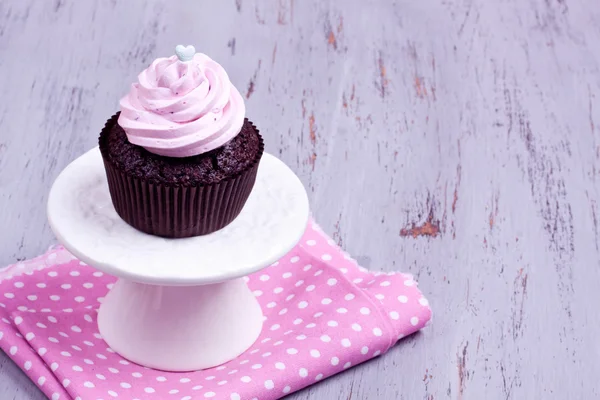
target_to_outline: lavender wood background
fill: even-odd
[[[265,135],[268,150],[287,162],[307,186],[314,214],[323,227],[365,266],[375,270],[402,270],[415,274],[435,310],[434,322],[421,333],[405,340],[385,356],[290,396],[294,399],[590,399],[599,397],[600,357],[600,231],[600,3],[596,0],[424,0],[418,1],[334,0],[129,1],[67,1],[1,0],[0,11],[0,265],[39,254],[55,241],[45,218],[46,195],[54,178],[68,163],[96,143],[97,134],[138,72],[156,57],[172,54],[173,45],[191,43],[223,64],[246,98],[248,113]],[[42,395],[6,356],[0,355],[0,399],[42,399]]]

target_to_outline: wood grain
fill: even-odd
[[[3,0],[0,4],[0,242],[0,265],[37,255],[54,241],[45,218],[46,195],[54,178],[72,159],[94,145],[99,131],[138,72],[156,57],[171,54],[174,44],[191,43],[223,64],[246,99],[248,114],[263,131],[268,148],[294,169],[307,187],[315,217],[329,233],[365,266],[374,270],[401,270],[415,274],[434,309],[434,324],[395,347],[389,354],[292,395],[291,399],[590,399],[599,397],[600,355],[598,314],[600,274],[600,8],[595,0],[439,0],[408,1],[231,0],[220,2]],[[0,362],[0,399],[41,399],[42,395],[4,355]]]

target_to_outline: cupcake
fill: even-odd
[[[245,117],[245,106],[239,91],[232,85],[223,67],[204,54],[196,53],[193,46],[177,46],[175,56],[157,59],[145,70],[139,74],[137,83],[132,84],[130,91],[120,102],[120,112],[108,120],[99,137],[99,145],[106,171],[111,198],[116,211],[123,220],[135,228],[148,234],[170,238],[181,238],[209,234],[225,227],[239,215],[254,186],[258,167],[264,148],[263,140],[256,126]]]

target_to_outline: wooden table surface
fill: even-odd
[[[384,356],[290,396],[294,399],[592,399],[600,397],[600,317],[600,7],[598,0],[403,0],[311,0],[147,1],[1,0],[0,11],[0,265],[35,256],[55,242],[45,216],[46,195],[53,180],[68,163],[96,143],[99,131],[139,72],[156,57],[170,55],[176,43],[192,44],[222,64],[245,97],[248,113],[266,138],[267,150],[279,156],[300,176],[308,191],[314,215],[328,233],[366,267],[375,270],[413,272],[434,309],[433,323],[418,334],[406,339]],[[42,395],[4,354],[0,360],[0,399],[42,399]]]

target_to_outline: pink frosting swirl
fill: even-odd
[[[130,92],[120,100],[121,113],[118,122],[125,131],[130,142],[158,155],[173,157],[187,157],[207,152],[225,144],[239,133],[244,122],[245,106],[241,95],[230,81],[223,67],[204,54],[196,53],[190,61],[181,61],[175,56],[157,59],[145,70],[139,74],[137,83],[132,84]]]

